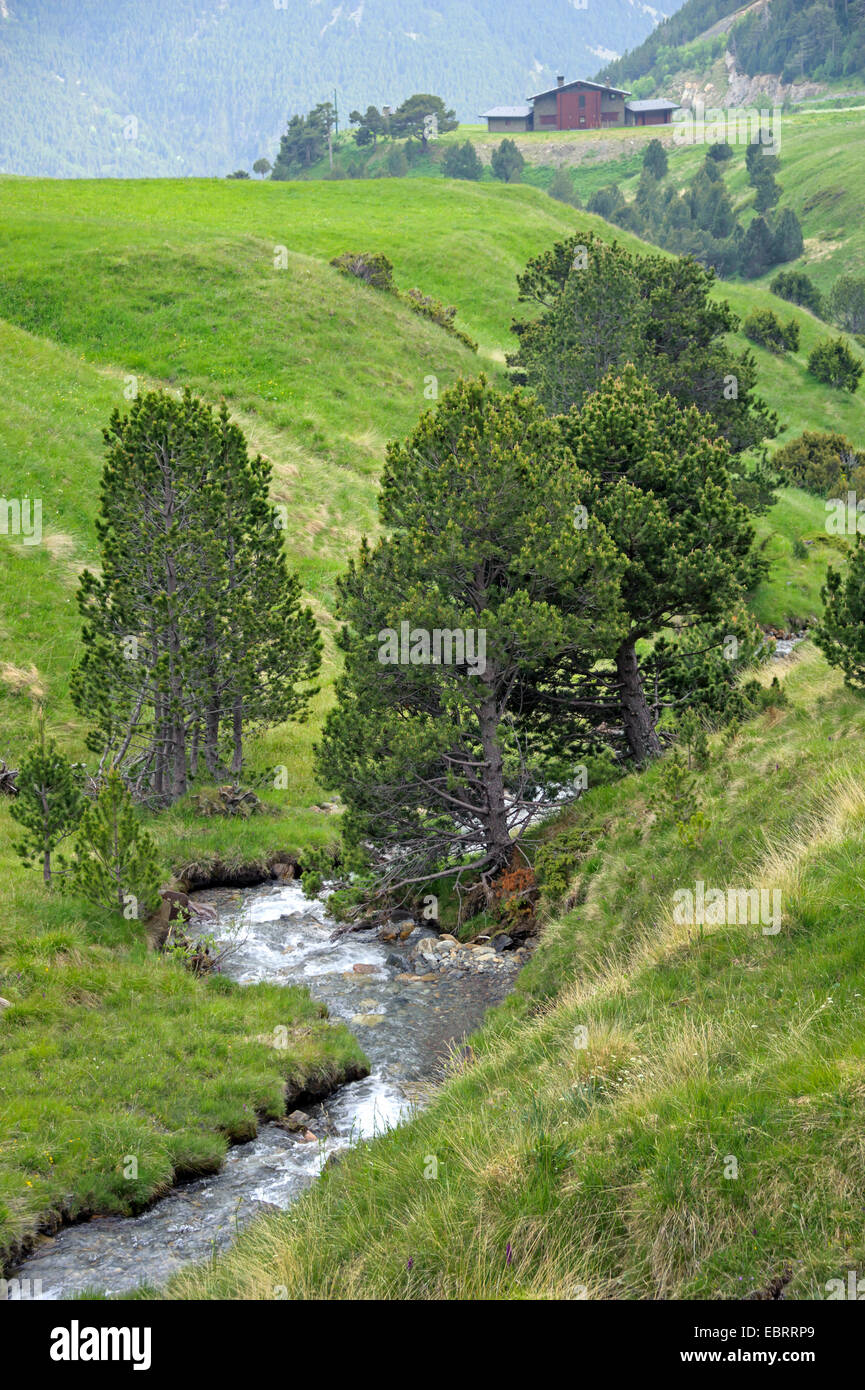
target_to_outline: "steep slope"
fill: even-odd
[[[679,96],[684,88],[704,97],[707,104],[751,104],[761,92],[780,102],[785,96],[797,101],[823,90],[826,84],[843,88],[865,80],[865,37],[861,4],[824,4],[814,0],[751,0],[743,5],[735,0],[688,0],[677,13],[656,28],[643,43],[603,68],[600,76],[624,84],[640,83],[639,95],[648,95],[662,87]]]
[[[793,209],[803,230],[804,253],[797,261],[772,268],[763,278],[746,282],[748,291],[767,285],[780,268],[804,270],[825,295],[840,275],[861,275],[865,269],[865,184],[861,175],[865,146],[865,109],[860,105],[840,108],[784,109],[776,116],[780,150],[777,180],[781,190],[779,207]],[[638,188],[646,146],[653,138],[662,140],[669,160],[669,173],[661,184],[661,194],[688,188],[704,161],[713,130],[707,121],[704,141],[689,144],[676,126],[581,133],[563,132],[538,138],[531,134],[513,137],[527,163],[522,179],[533,186],[548,189],[558,170],[568,170],[575,193],[585,206],[600,188],[617,183],[627,202],[632,202]],[[737,216],[744,227],[754,215],[755,188],[749,181],[745,160],[749,123],[730,117],[726,124],[732,157],[720,167]],[[488,163],[499,139],[477,129],[471,135],[484,163]],[[612,229],[611,234],[626,239],[625,232]],[[442,144],[462,136],[447,136]]]
[[[169,1297],[264,1298],[276,1282],[293,1298],[526,1299],[739,1299],[781,1278],[790,1298],[818,1299],[865,1260],[860,1194],[865,1175],[862,1127],[865,1116],[865,942],[860,921],[865,709],[809,650],[783,678],[787,701],[776,700],[722,749],[717,743],[698,788],[707,823],[701,843],[686,848],[658,797],[663,764],[643,776],[589,793],[547,844],[567,885],[514,998],[493,1014],[415,1122],[351,1153],[288,1213],[247,1229],[227,1256],[174,1280]],[[756,916],[727,908],[726,924],[676,922],[674,895],[708,889],[765,889],[769,911]]]
[[[221,175],[275,151],[288,115],[336,96],[344,123],[353,107],[399,103],[413,92],[439,92],[462,120],[475,117],[488,107],[552,84],[558,69],[585,76],[604,57],[631,47],[650,31],[657,18],[673,12],[682,0],[665,0],[658,7],[613,0],[600,7],[553,0],[530,16],[517,0],[438,0],[360,0],[329,4],[321,0],[179,0],[167,7],[140,0],[79,0],[72,8],[42,0],[5,0],[0,7],[0,171],[59,176]]]
[[[42,498],[45,546],[4,545],[4,639],[11,644],[0,700],[14,734],[8,752],[21,746],[30,694],[43,690],[54,715],[79,732],[65,693],[78,624],[73,599],[76,569],[93,558],[92,521],[101,455],[100,429],[137,384],[190,385],[215,400],[224,395],[254,444],[274,460],[276,499],[286,505],[289,554],[327,631],[335,578],[362,534],[375,528],[375,485],[387,439],[404,435],[429,403],[429,390],[481,369],[497,374],[512,341],[508,326],[517,309],[515,274],[536,251],[582,226],[639,248],[636,239],[530,189],[451,183],[258,185],[173,182],[154,184],[40,184],[3,181],[0,368],[9,409],[4,427],[6,494]],[[764,304],[799,321],[801,349],[780,359],[759,348],[760,389],[781,417],[785,438],[814,423],[865,440],[865,396],[831,391],[807,376],[806,354],[826,329],[807,312],[785,305],[761,287],[721,284],[718,289],[741,315]],[[394,260],[398,281],[458,304],[458,321],[482,342],[480,357],[397,301],[340,276],[326,261],[347,248],[382,250]],[[319,794],[309,775],[310,729],[271,734],[261,760],[292,766],[292,816]],[[757,597],[762,619],[773,622],[814,613],[821,576],[817,564],[796,564],[792,594],[767,589]],[[288,247],[285,270],[275,268],[274,247]],[[820,517],[809,509],[808,534],[820,529]],[[788,571],[791,536],[781,551]]]
[[[38,202],[27,181],[0,182],[5,212],[0,238],[4,259],[0,315],[28,330],[75,348],[97,362],[209,388],[299,434],[299,442],[358,467],[356,449],[338,441],[372,428],[381,429],[378,448],[422,408],[425,374],[501,363],[515,341],[509,329],[517,308],[516,275],[536,252],[581,228],[640,250],[647,244],[596,217],[572,210],[529,187],[428,180],[253,185],[181,181],[159,183],[49,183],[39,185]],[[761,386],[767,401],[795,426],[828,413],[849,432],[864,434],[865,396],[826,391],[806,376],[804,358],[823,329],[814,316],[778,300],[762,287],[720,283],[717,290],[740,312],[767,304],[798,319],[803,334],[802,351],[781,361],[765,353]],[[338,313],[323,290],[342,281],[324,262],[346,250],[381,250],[392,259],[400,286],[416,286],[458,307],[457,321],[480,343],[480,362],[445,334],[405,315],[397,304],[352,284]],[[362,305],[377,304],[385,357],[399,350],[392,329],[396,312],[425,345],[408,383],[391,390],[374,340],[379,327],[365,328]],[[273,251],[279,244],[290,248],[290,271],[273,270]],[[343,346],[343,315],[356,338]]]
[[[326,621],[336,575],[363,532],[374,528],[376,479],[389,433],[405,433],[425,405],[425,382],[434,375],[441,387],[476,369],[477,357],[456,340],[391,297],[349,280],[320,260],[291,254],[285,269],[274,269],[272,245],[249,237],[196,239],[167,248],[162,227],[151,243],[121,233],[112,248],[107,224],[94,254],[84,236],[64,243],[61,226],[42,222],[43,246],[53,248],[41,265],[21,227],[16,270],[4,280],[4,311],[31,331],[0,321],[0,380],[11,409],[4,424],[3,496],[40,498],[45,543],[36,547],[6,536],[0,552],[4,584],[3,637],[8,660],[0,673],[0,699],[8,753],[17,752],[26,729],[13,710],[26,711],[29,695],[42,690],[55,718],[72,719],[66,695],[77,621],[73,598],[77,570],[95,558],[93,524],[102,454],[101,431],[114,408],[124,408],[132,392],[154,385],[190,385],[216,402],[224,394],[253,444],[273,460],[275,499],[285,506],[286,537],[292,561],[320,615]]]
[[[10,407],[4,416],[0,495],[39,500],[44,510],[40,545],[5,531],[0,536],[0,754],[12,767],[33,736],[35,707],[44,703],[49,728],[70,755],[84,756],[85,720],[71,708],[68,691],[79,626],[74,598],[78,572],[96,561],[94,528],[104,425],[133,389],[185,380],[217,399],[223,382],[251,442],[272,458],[292,559],[325,626],[333,628],[326,606],[346,554],[375,522],[375,479],[390,422],[407,429],[422,407],[424,375],[435,371],[443,385],[475,367],[475,354],[397,301],[345,279],[323,262],[295,255],[277,272],[272,248],[240,235],[229,248],[218,239],[167,250],[164,229],[158,242],[110,254],[108,236],[66,244],[42,225],[55,254],[40,269],[21,227],[17,248],[33,279],[27,304],[38,319],[39,337],[0,319],[0,391]],[[0,937],[0,1263],[59,1216],[136,1210],[181,1177],[217,1170],[230,1141],[253,1137],[259,1117],[284,1115],[286,1094],[358,1073],[362,1051],[344,1026],[333,1026],[304,990],[265,986],[242,992],[219,977],[204,981],[146,950],[140,925],[101,911],[72,893],[45,891],[38,874],[20,864],[12,848],[19,835],[5,797],[0,798],[0,861],[6,891]],[[313,810],[309,727],[279,729],[256,756],[290,767],[290,790],[272,798],[292,807],[293,815],[261,818],[257,829],[203,825],[185,806],[152,824],[166,866],[214,850],[248,859],[276,847],[327,843],[334,836],[327,816]],[[98,366],[62,343],[93,335]],[[118,1159],[131,1152],[139,1165],[133,1182]],[[270,1043],[277,1027],[286,1030],[287,1047]],[[329,642],[325,689],[334,668]],[[142,372],[142,361],[157,367],[161,377]]]
[[[761,281],[748,282],[749,286],[768,283],[779,268],[804,270],[823,293],[828,293],[836,278],[844,274],[861,275],[865,269],[865,184],[861,175],[865,148],[865,111],[858,109],[796,111],[782,111],[779,117],[780,159],[776,178],[782,190],[778,206],[792,208],[801,224],[805,245],[800,259],[772,269]],[[642,164],[637,150],[620,159],[609,141],[604,163],[579,164],[574,179],[576,188],[586,199],[601,185],[617,181],[629,200],[636,191]],[[721,167],[732,201],[744,226],[753,215],[754,189],[747,178],[744,144],[732,144],[732,158]],[[673,132],[664,137],[671,169],[663,188],[689,185],[705,158],[707,145],[678,143]]]
[[[5,213],[0,239],[4,268],[0,295],[0,367],[5,401],[3,493],[42,499],[45,545],[30,547],[11,540],[0,548],[4,592],[0,708],[5,737],[0,756],[15,756],[28,739],[33,698],[43,698],[70,751],[83,752],[83,725],[68,703],[68,673],[77,645],[76,573],[95,558],[92,526],[101,456],[101,429],[135,384],[191,385],[215,401],[223,394],[252,443],[274,461],[276,500],[286,505],[288,550],[326,635],[325,681],[310,725],[274,729],[253,752],[253,767],[287,766],[290,788],[274,794],[285,818],[280,831],[296,845],[329,839],[327,819],[314,809],[324,794],[312,777],[311,748],[333,676],[333,583],[362,534],[375,530],[375,489],[387,439],[403,436],[430,402],[429,390],[484,369],[496,376],[513,341],[508,328],[517,309],[515,276],[532,254],[581,227],[640,248],[638,240],[529,188],[428,181],[254,186],[207,182],[34,184],[0,181]],[[807,426],[841,429],[856,441],[865,439],[865,397],[823,389],[805,371],[807,353],[826,329],[808,313],[782,303],[762,287],[718,285],[740,314],[762,305],[796,318],[803,334],[799,353],[781,359],[757,348],[761,391],[780,415],[786,438]],[[820,503],[791,492],[760,525],[778,569],[753,598],[761,621],[792,627],[817,612],[824,567],[819,548],[804,561],[793,554],[795,539],[819,539],[824,519]],[[458,321],[482,343],[480,357],[394,299],[342,278],[326,261],[345,249],[383,250],[394,261],[398,281],[459,305]],[[180,807],[157,822],[165,850],[178,857],[203,841],[230,852],[240,844],[237,827],[202,824]],[[242,830],[249,853],[273,846],[272,827],[259,820]],[[285,270],[274,265],[274,247],[289,247]]]

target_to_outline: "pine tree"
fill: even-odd
[[[445,102],[439,96],[424,93],[413,95],[405,100],[390,117],[390,133],[396,137],[403,136],[420,140],[424,152],[426,152],[429,139],[456,129],[458,124],[454,111],[446,107]]]
[[[632,213],[635,209],[643,225],[653,230],[658,226],[662,215],[662,206],[660,190],[658,181],[648,168],[644,167],[639,180],[633,205],[628,205]]]
[[[746,278],[755,278],[765,273],[776,261],[774,237],[766,221],[761,215],[751,221],[742,240],[740,256],[740,266],[742,275]]]
[[[389,445],[379,500],[384,537],[374,548],[366,543],[339,586],[338,615],[345,625],[340,641],[346,660],[318,753],[318,773],[325,785],[337,787],[347,808],[343,829],[350,843],[370,844],[391,882],[409,882],[430,874],[479,873],[487,879],[501,870],[543,803],[539,790],[568,775],[584,734],[580,712],[559,707],[578,671],[586,672],[617,643],[617,559],[599,523],[581,508],[582,479],[562,441],[559,427],[526,392],[498,395],[482,379],[455,384],[403,443]]]
[[[713,297],[714,274],[689,257],[632,254],[618,244],[608,246],[590,234],[577,235],[534,258],[518,278],[521,299],[541,306],[540,316],[513,326],[521,346],[508,360],[516,383],[530,385],[552,415],[580,405],[609,371],[630,362],[663,393],[669,391],[682,406],[694,405],[711,419],[711,433],[721,433],[736,454],[775,434],[778,419],[755,394],[756,367],[751,353],[736,354],[726,343],[726,335],[738,328],[738,320],[728,304]]]
[[[477,181],[482,177],[483,165],[473,145],[469,140],[462,145],[453,145],[448,148],[442,161],[442,171],[445,177]]]
[[[575,190],[573,179],[571,174],[564,166],[560,166],[555,173],[547,191],[550,197],[576,207],[581,206],[579,198]]]
[[[666,176],[668,169],[668,159],[666,151],[661,141],[656,138],[650,141],[646,148],[643,158],[643,169],[648,171],[655,179],[660,180]]]
[[[798,259],[803,254],[804,242],[800,223],[794,211],[788,207],[780,210],[774,225],[773,236],[773,257],[775,262],[779,263]]]
[[[628,252],[618,245],[608,246],[589,237],[584,244],[577,236],[569,243],[559,243],[550,251],[532,261],[518,281],[523,299],[534,299],[549,306],[545,315],[514,327],[520,338],[519,351],[508,359],[518,382],[531,386],[551,415],[565,412],[572,404],[580,404],[612,367],[626,361],[643,361],[646,317],[643,295]]]
[[[287,571],[278,514],[269,501],[270,464],[249,456],[242,432],[230,421],[224,404],[218,414],[188,393],[179,402],[161,392],[139,397],[127,418],[115,412],[105,438],[108,445],[97,528],[102,554],[102,574],[84,573],[79,590],[84,654],[72,680],[73,701],[96,725],[91,744],[111,766],[123,766],[135,787],[162,803],[183,796],[202,749],[209,774],[217,775],[221,746],[229,745],[234,773],[242,771],[244,728],[251,723],[262,726],[302,715],[311,693],[300,684],[315,677],[320,661],[320,643],[310,611],[301,607],[299,581]]]
[[[729,474],[729,449],[723,440],[708,437],[704,419],[695,408],[681,409],[671,395],[661,397],[629,364],[620,375],[611,373],[578,412],[575,408],[562,423],[564,436],[580,469],[593,479],[586,506],[616,545],[625,566],[620,589],[627,627],[615,653],[614,669],[602,674],[599,669],[580,680],[586,709],[595,699],[594,722],[608,725],[613,711],[619,716],[628,753],[640,764],[661,750],[656,724],[660,710],[649,705],[641,669],[640,644],[659,636],[675,619],[686,624],[706,623],[726,612],[761,572],[752,552],[754,533],[746,508],[735,499]]]
[[[23,758],[17,781],[19,794],[10,804],[10,815],[22,828],[24,835],[15,848],[20,857],[28,863],[40,862],[46,886],[52,882],[52,854],[60,843],[70,835],[75,828],[82,801],[81,789],[83,769],[75,765],[58,750],[53,740],[45,738],[44,719],[40,710],[38,741]]]
[[[101,483],[97,530],[102,556],[102,574],[83,573],[77,601],[84,620],[82,637],[85,653],[72,681],[72,697],[80,711],[96,719],[94,746],[116,766],[132,756],[157,797],[173,800],[187,792],[187,736],[192,709],[188,675],[190,663],[201,663],[198,591],[205,573],[212,587],[223,560],[210,523],[222,506],[218,488],[208,468],[210,410],[187,393],[180,403],[163,392],[140,395],[125,418],[116,410],[104,435],[108,450]],[[210,638],[216,648],[224,635],[219,622]]]
[[[218,482],[218,511],[209,518],[209,526],[216,541],[217,567],[211,575],[201,574],[203,598],[196,648],[205,655],[197,674],[202,680],[200,707],[206,712],[202,737],[208,771],[215,776],[218,762],[220,727],[224,722],[231,748],[231,771],[238,776],[243,768],[243,735],[253,726],[263,728],[292,718],[302,723],[315,688],[304,684],[315,679],[321,660],[321,639],[310,609],[302,607],[300,580],[287,568],[280,516],[269,500],[272,467],[262,456],[250,457],[242,431],[230,421],[224,402],[215,423],[209,463]]]
[[[791,302],[810,309],[817,317],[823,314],[823,298],[816,286],[805,273],[796,271],[781,271],[772,280],[769,287],[773,293]]]
[[[707,160],[694,178],[686,196],[690,205],[694,224],[720,240],[731,236],[736,226],[735,214],[729,194],[715,162]]]
[[[73,882],[76,889],[97,906],[122,912],[127,918],[146,919],[158,904],[160,875],[155,843],[139,823],[129,794],[118,771],[113,768],[107,776],[96,800],[87,805],[81,817],[75,848]]]
[[[830,566],[827,572],[826,583],[822,590],[823,614],[815,632],[815,642],[823,652],[829,664],[843,671],[846,685],[852,689],[865,690],[865,538],[859,535],[844,576]]]
[[[524,158],[516,144],[512,139],[503,139],[491,156],[491,166],[494,177],[506,182],[519,182],[521,177],[525,162]]]
[[[757,211],[761,213],[767,212],[776,205],[781,195],[782,190],[772,174],[768,171],[753,181],[755,186],[754,206]]]
[[[861,360],[856,356],[843,338],[834,340],[826,338],[819,341],[812,350],[808,359],[808,371],[819,380],[838,389],[845,389],[851,393],[855,393],[865,369]]]
[[[847,274],[839,277],[834,283],[829,296],[829,311],[834,321],[846,331],[856,334],[865,333],[865,277]]]
[[[624,198],[617,184],[613,183],[596,190],[591,196],[587,204],[587,210],[608,220],[612,218],[615,213],[624,206]]]

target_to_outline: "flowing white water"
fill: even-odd
[[[320,1105],[306,1108],[320,1141],[303,1143],[278,1125],[263,1124],[255,1141],[231,1148],[220,1173],[183,1184],[137,1218],[107,1217],[68,1227],[44,1241],[13,1275],[30,1283],[31,1296],[58,1300],[91,1288],[121,1295],[141,1284],[159,1285],[184,1264],[201,1260],[228,1246],[239,1228],[255,1216],[287,1207],[319,1174],[324,1163],[338,1149],[379,1133],[407,1117],[423,1096],[426,1083],[437,1078],[451,1045],[478,1025],[486,1008],[503,997],[508,985],[504,977],[443,978],[423,987],[408,985],[395,977],[408,968],[405,949],[383,944],[370,933],[348,935],[332,943],[334,925],[320,901],[306,899],[295,883],[240,890],[217,890],[196,896],[216,909],[219,920],[206,931],[235,937],[235,946],[223,972],[243,985],[263,981],[302,985],[356,1034],[372,1066],[369,1078],[345,1085]],[[355,964],[373,968],[364,974],[353,971]]]

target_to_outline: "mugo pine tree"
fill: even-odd
[[[656,724],[661,709],[649,707],[640,667],[639,644],[656,638],[676,619],[686,624],[706,623],[729,612],[762,571],[752,552],[754,533],[747,508],[735,498],[730,482],[728,445],[724,439],[710,437],[706,418],[693,406],[683,410],[671,395],[660,396],[631,364],[620,374],[610,373],[585,403],[562,418],[563,433],[579,469],[592,480],[586,496],[589,512],[601,523],[616,546],[623,565],[621,594],[626,629],[615,653],[614,670],[605,674],[601,666],[576,681],[581,693],[574,705],[595,723],[609,729],[611,719],[618,719],[629,755],[640,764],[661,750]]]
[[[363,547],[338,587],[345,669],[337,683],[337,705],[327,719],[317,761],[322,782],[338,788],[347,808],[343,831],[350,843],[371,846],[384,882],[394,887],[436,876],[480,875],[489,890],[543,802],[543,788],[565,778],[583,744],[580,717],[572,713],[536,729],[533,712],[541,693],[548,702],[571,685],[574,671],[587,672],[620,641],[618,590],[621,561],[596,518],[582,525],[581,489],[589,487],[563,443],[559,427],[526,392],[499,395],[482,379],[455,384],[404,442],[389,445],[379,503],[384,540]]]
[[[145,919],[158,905],[160,874],[155,845],[151,837],[140,825],[130,796],[117,769],[110,770],[95,801],[88,803],[82,816],[76,841],[73,880],[75,888],[98,907],[121,912],[130,920]]]
[[[57,748],[53,740],[45,738],[44,719],[40,710],[38,740],[23,758],[18,778],[18,795],[10,805],[10,816],[22,827],[23,835],[15,848],[20,857],[30,864],[35,860],[41,864],[45,885],[52,882],[52,855],[57,847],[75,828],[82,801],[83,768],[70,762]]]
[[[683,406],[694,405],[713,420],[712,433],[723,435],[734,454],[754,446],[777,431],[777,418],[754,393],[757,370],[751,353],[736,354],[727,344],[724,336],[737,328],[738,320],[728,304],[711,297],[714,274],[689,257],[632,254],[616,243],[610,246],[589,234],[570,238],[532,259],[518,279],[521,300],[539,305],[542,312],[533,319],[512,325],[521,346],[508,358],[515,381],[531,387],[552,415],[582,404],[609,371],[633,363],[661,394],[668,392]]]
[[[102,562],[101,574],[83,573],[79,593],[84,653],[72,681],[73,702],[96,724],[90,742],[105,764],[122,768],[130,788],[164,805],[184,795],[202,753],[209,775],[216,776],[225,749],[235,776],[242,771],[244,731],[303,715],[312,690],[304,687],[319,671],[321,644],[310,610],[301,606],[299,580],[287,570],[279,514],[269,501],[270,466],[262,457],[250,458],[242,432],[229,420],[224,404],[218,413],[188,393],[179,401],[160,391],[139,397],[126,417],[115,411],[105,435],[107,447],[97,523]]]

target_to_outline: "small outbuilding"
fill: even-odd
[[[494,107],[484,114],[490,133],[508,133],[525,132],[532,129],[532,111],[530,106],[526,104]]]
[[[629,126],[640,126],[664,124],[670,123],[672,119],[672,113],[680,108],[678,103],[665,99],[644,99],[625,102],[625,123]]]

